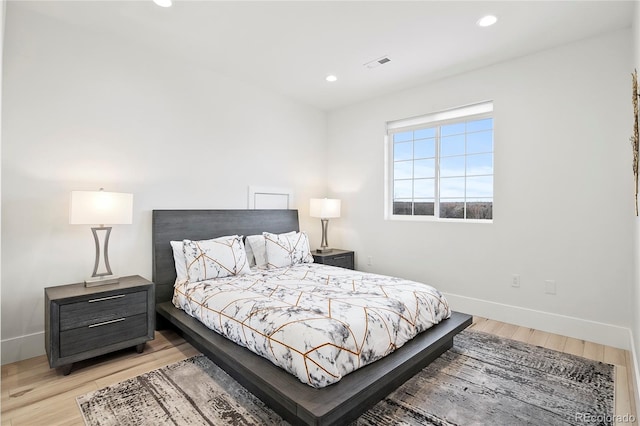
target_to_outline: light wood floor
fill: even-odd
[[[49,368],[46,357],[42,356],[3,366],[1,376],[1,425],[82,425],[83,421],[75,398],[88,392],[110,385],[195,355],[200,353],[174,333],[166,330],[156,333],[156,339],[148,343],[143,354],[138,354],[133,350],[127,350],[76,364],[70,376],[64,376],[59,372]],[[476,317],[471,328],[497,335],[615,365],[615,414],[622,416],[628,413],[636,416],[631,357],[627,351],[536,330]]]

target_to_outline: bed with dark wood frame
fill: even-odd
[[[456,312],[448,319],[420,334],[386,357],[346,375],[339,382],[320,389],[313,388],[265,359],[221,336],[173,305],[171,301],[176,274],[170,241],[187,239],[196,240],[208,239],[226,235],[255,235],[263,232],[282,233],[299,229],[297,210],[154,210],[152,229],[153,263],[152,272],[156,290],[157,328],[172,326],[188,341],[268,406],[292,424],[315,425],[345,424],[359,416],[451,347],[455,335],[471,324],[471,316]]]

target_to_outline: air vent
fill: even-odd
[[[384,64],[385,64],[391,61],[387,56],[384,56],[364,64],[365,68],[372,69]]]

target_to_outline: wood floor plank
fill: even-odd
[[[549,333],[544,332],[537,330],[532,330],[534,331],[530,334],[529,339],[526,343],[527,343],[538,346],[544,347],[548,339],[549,335]]]
[[[631,351],[627,350],[625,353],[625,363],[627,371],[628,388],[627,390],[629,397],[631,409],[630,413],[637,413],[636,399],[634,389],[637,389],[637,384],[634,375],[635,367],[633,363],[632,358]],[[636,415],[635,421],[632,424],[632,426],[638,426],[638,419]]]
[[[53,412],[33,412],[13,418],[12,424],[19,425],[28,425],[67,426],[84,426],[85,424],[81,415],[79,412],[73,416],[64,414],[64,416],[60,417],[62,410],[66,413],[71,409],[63,405],[60,410]],[[75,399],[73,403],[75,404]]]
[[[474,315],[472,324],[469,328],[475,329],[477,331],[483,331],[487,324],[487,319],[485,318],[475,316]]]
[[[619,366],[626,366],[625,351],[621,349],[605,346],[604,351],[604,362],[605,362]]]
[[[99,389],[103,388],[154,370],[162,367],[191,357],[201,353],[186,342],[184,350],[176,350],[168,349],[161,354],[157,354],[153,357],[148,357],[145,363],[133,365],[125,370],[122,370],[110,375],[99,378],[95,381]]]
[[[604,362],[604,345],[599,344],[591,342],[585,341],[583,356],[589,359],[601,362]]]
[[[23,374],[26,372],[30,372],[34,371],[39,372],[48,369],[49,367],[47,363],[42,363],[43,359],[46,360],[46,355],[42,355],[42,356],[30,358],[26,360],[4,365],[2,367],[2,381],[11,376],[18,374]]]
[[[494,333],[497,335],[501,337],[507,338],[511,338],[516,331],[517,331],[519,327],[512,324],[502,323],[502,326]]]
[[[566,341],[564,352],[575,355],[579,356],[583,356],[585,345],[584,340],[575,339],[575,338],[568,337]]]
[[[59,417],[58,421],[62,422],[71,419],[81,416],[79,409],[75,401],[76,397],[98,389],[94,382],[89,383],[85,383],[67,391],[56,393],[56,390],[48,390],[48,398],[42,398],[35,402],[27,405],[17,404],[5,408],[4,401],[2,405],[2,417],[10,417],[13,425],[43,425],[48,424],[38,419],[46,417],[51,411],[56,411]]]
[[[497,321],[489,319],[485,322],[485,325],[483,331],[488,333],[495,334],[501,328],[504,323]]]
[[[558,351],[564,351],[565,346],[567,341],[567,337],[556,334],[550,333],[544,346],[546,348]]]
[[[514,341],[515,340],[526,343],[531,339],[531,334],[532,334],[534,330],[530,328],[522,327],[518,327],[518,328],[511,337]]]
[[[3,387],[6,386],[27,385],[38,382],[43,378],[49,376],[53,376],[56,374],[55,370],[49,368],[48,362],[46,356],[42,355],[37,357],[11,364],[6,365],[2,367],[3,374],[2,381]]]
[[[184,359],[200,354],[200,352],[192,346],[186,343],[181,347],[171,351],[171,349],[164,351],[156,356],[156,358],[160,364],[165,363],[165,365],[177,362]]]
[[[615,394],[615,415],[622,418],[632,412],[631,404],[628,391],[629,387],[627,376],[627,368],[616,364],[615,369],[615,386],[614,390]]]

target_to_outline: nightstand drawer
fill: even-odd
[[[323,264],[333,266],[340,267],[353,270],[355,267],[355,255],[354,251],[345,250],[339,249],[333,249],[332,251],[328,252],[321,253],[317,252],[312,252],[313,257],[315,263]]]
[[[335,266],[349,269],[353,269],[353,262],[354,264],[353,254],[344,254],[346,255],[341,255],[332,257],[329,263],[333,266]]]
[[[101,347],[139,337],[146,335],[148,326],[147,321],[147,314],[145,313],[129,317],[122,317],[69,330],[60,332],[60,356],[63,357],[69,356],[89,350],[97,347]]]
[[[108,296],[97,295],[86,300],[74,303],[64,304],[60,305],[60,330],[62,331],[89,326],[93,324],[100,323],[111,320],[141,314],[147,311],[147,291],[139,291],[141,292],[124,293],[120,293]]]

